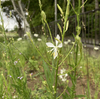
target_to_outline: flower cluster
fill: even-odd
[[[66,41],[64,41],[65,46],[66,45],[72,41],[69,39]]]
[[[69,75],[66,73],[67,74],[63,74],[67,71],[64,69],[65,68],[61,69],[60,73],[62,74],[58,77],[64,82],[68,79],[65,78]]]

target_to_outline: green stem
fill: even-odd
[[[46,20],[45,21],[45,22],[47,25],[50,35],[52,43],[53,43],[53,40],[51,31],[49,26]]]
[[[58,80],[58,69],[59,57],[57,60],[56,73],[56,79],[55,86],[55,90],[54,99],[56,99],[57,88]]]
[[[77,43],[76,50],[76,55],[75,60],[76,58],[75,63],[75,67],[77,65],[78,55],[78,45]],[[75,69],[75,78],[76,76],[76,67]]]
[[[56,68],[49,64],[45,59],[41,53],[36,47],[33,42],[33,40],[29,34],[28,35],[30,40],[33,46],[38,53],[41,57],[47,64],[53,68],[55,68],[56,70]]]
[[[72,50],[73,50],[74,46],[74,43],[71,49],[64,59],[62,61],[58,66],[58,67],[62,65],[62,64],[66,59],[69,55]]]
[[[79,27],[80,17],[80,0],[79,0],[78,9],[77,19],[78,25]]]
[[[64,21],[64,27],[62,37],[62,43],[63,43],[66,30],[65,31],[67,20],[68,20],[69,12],[69,7],[70,1],[68,0],[67,7],[66,6],[66,11]]]

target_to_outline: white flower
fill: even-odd
[[[94,50],[99,50],[99,48],[98,47],[94,47]]]
[[[60,70],[61,75],[59,77],[64,83],[67,79],[65,78],[69,75],[67,74],[68,73],[64,74],[66,71],[64,68]]]
[[[34,34],[35,37],[38,37],[38,34]]]
[[[66,71],[63,67],[63,69],[61,69],[61,74],[62,74]]]
[[[36,40],[41,41],[41,39],[39,38]]]
[[[28,15],[28,12],[24,13],[27,15]]]
[[[71,54],[73,53],[71,52],[70,52]]]
[[[21,41],[22,39],[23,38],[18,38],[17,41]]]
[[[24,37],[28,36],[26,35],[28,34],[24,34]]]
[[[53,47],[52,48],[50,51],[50,52],[53,51],[54,60],[58,55],[58,48],[61,48],[62,47],[62,43],[60,42],[59,46],[58,43],[59,40],[60,40],[60,36],[58,35],[57,34],[56,39],[58,39],[58,40],[55,40],[56,44],[56,46],[55,46],[50,42],[49,42],[45,44],[49,47]]]
[[[66,80],[66,78],[63,78],[62,81],[65,82]]]
[[[76,42],[72,42],[73,46],[75,43]]]
[[[67,45],[68,43],[68,41],[64,41],[64,44]]]
[[[68,38],[68,43],[71,42],[70,38],[69,40]]]
[[[82,66],[79,67],[82,68]]]
[[[14,95],[16,96],[13,96],[13,98],[17,98],[19,96]]]

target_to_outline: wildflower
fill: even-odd
[[[20,56],[22,53],[19,53]]]
[[[50,50],[50,52],[53,51],[54,60],[58,55],[58,48],[61,48],[62,46],[62,45],[61,41],[59,45],[58,46],[58,40],[59,40],[60,40],[60,36],[58,34],[56,37],[57,40],[55,40],[56,44],[56,46],[55,46],[50,42],[49,42],[45,44],[49,47],[53,47],[54,48]]]
[[[98,47],[94,47],[94,50],[99,50],[99,48]]]
[[[35,37],[38,37],[38,34],[34,34]]]
[[[17,41],[21,41],[22,39],[23,38],[18,38]]]
[[[64,78],[62,78],[62,81],[65,82],[67,80]]]
[[[68,39],[68,43],[72,42],[70,41],[72,40]]]
[[[70,52],[71,54],[73,53],[71,52]]]
[[[64,41],[64,44],[67,45],[68,43],[68,41]]]
[[[60,75],[59,77],[64,83],[67,79],[65,78],[69,75],[67,74],[68,73],[64,74],[66,70],[64,69],[65,68],[61,69],[60,73],[64,75]]]
[[[13,98],[17,98],[19,96],[14,95],[16,96],[13,96]]]
[[[14,64],[15,66],[17,63],[17,61],[15,61]]]
[[[25,15],[28,15],[28,12],[26,12]]]
[[[28,36],[26,35],[28,34],[24,34],[24,37]]]
[[[24,77],[19,77],[17,78],[21,80],[23,78]]]
[[[41,39],[39,38],[36,40],[41,41]]]
[[[32,73],[28,74],[30,75],[30,77],[34,74]]]
[[[82,68],[82,66],[79,67]]]
[[[10,78],[13,76],[9,75]]]
[[[76,42],[72,42],[73,46],[75,43]]]
[[[22,78],[24,77],[20,77],[20,81]]]

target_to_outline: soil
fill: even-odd
[[[87,76],[82,76],[84,77],[79,76],[81,77],[78,77],[76,86],[76,90],[74,91],[76,91],[76,95],[81,95],[79,94],[83,95],[86,95],[87,85]],[[35,87],[33,86],[38,85],[38,87],[41,87],[42,83],[42,79],[41,81],[40,76],[36,76],[35,79],[31,79],[29,75],[31,74],[29,73],[27,80],[27,84],[30,89],[33,90],[34,90]],[[92,79],[93,78],[89,78],[90,84],[90,89],[91,93],[90,91],[91,95],[91,99],[94,99],[94,95],[96,90],[95,85]],[[58,88],[60,91],[60,93],[63,92],[64,89],[62,85],[60,86],[58,86]],[[67,77],[67,78],[69,81],[68,86],[71,87],[72,85],[70,77]],[[32,75],[34,75],[38,72],[30,72],[34,74]],[[99,91],[98,98],[99,99],[100,99],[100,93]],[[44,74],[42,70],[43,75],[44,77]],[[80,99],[84,99],[86,98],[82,98]],[[79,98],[74,98],[77,99]],[[67,93],[67,90],[66,91]]]

